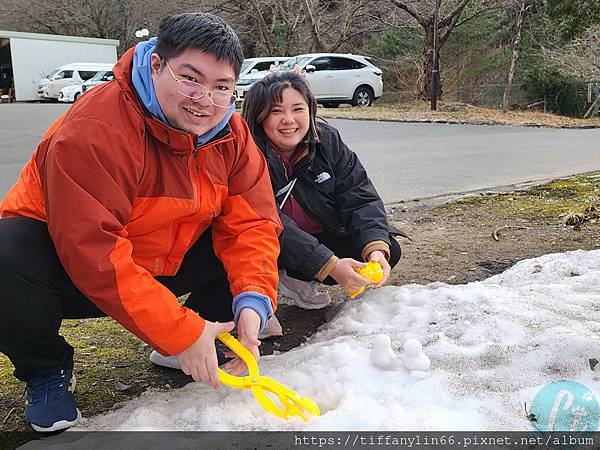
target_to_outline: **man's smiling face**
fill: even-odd
[[[210,91],[226,91],[233,94],[235,83],[235,71],[229,62],[225,60],[218,60],[214,55],[195,48],[188,48],[179,55],[168,60],[169,67],[155,52],[152,56],[152,78],[157,99],[166,118],[172,126],[187,132],[202,135],[218,124],[227,114],[228,108],[218,107],[212,104],[208,93],[198,99],[191,99],[179,93],[180,85],[173,76],[180,80],[184,79],[202,84]]]

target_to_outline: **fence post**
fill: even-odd
[[[594,84],[594,95],[596,98],[600,96],[600,81],[595,81]],[[600,109],[600,102],[596,104],[596,107],[593,113],[595,116],[599,115]]]
[[[544,96],[543,102],[544,108],[544,113],[545,113],[549,112],[547,110],[547,97],[545,93]]]

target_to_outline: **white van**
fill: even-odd
[[[57,68],[40,81],[38,88],[38,98],[57,99],[62,88],[75,85],[81,85],[83,82],[92,78],[100,71],[109,71],[113,69],[114,63],[71,63]]]

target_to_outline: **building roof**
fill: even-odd
[[[120,42],[119,40],[97,38],[59,35],[33,33],[9,31],[0,30],[0,38],[14,38],[29,39],[53,41],[87,43],[103,45],[119,46]]]

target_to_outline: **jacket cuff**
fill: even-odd
[[[368,261],[368,256],[374,251],[379,250],[383,252],[387,260],[389,261],[390,255],[390,248],[388,244],[384,241],[372,241],[365,245],[361,253],[362,257],[364,261]]]
[[[330,258],[314,277],[318,280],[318,281],[323,282],[325,278],[327,278],[339,259],[337,256],[334,255],[330,257]]]
[[[247,291],[239,294],[233,299],[232,308],[234,315],[234,321],[237,327],[239,315],[243,309],[248,308],[252,309],[260,316],[261,324],[259,332],[262,332],[266,326],[269,318],[273,313],[271,301],[268,296],[252,291]]]
[[[177,355],[187,349],[200,337],[204,330],[206,321],[194,311],[188,308],[184,307],[186,318],[185,322],[177,324],[177,333],[178,337],[176,341],[173,341],[162,343],[151,341],[146,341],[150,346],[165,356]]]

